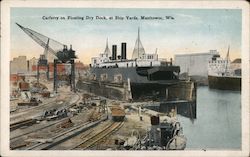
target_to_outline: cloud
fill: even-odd
[[[83,10],[85,9],[77,10],[73,9],[57,10],[52,9],[52,10],[45,13],[44,10],[29,12],[21,10],[12,15],[11,34],[11,51],[13,52],[13,56],[19,54],[26,54],[39,56],[39,54],[43,53],[43,48],[34,42],[17,27],[13,22],[19,22],[25,26],[67,45],[72,44],[73,48],[80,59],[87,63],[90,62],[91,57],[96,56],[105,49],[106,38],[109,37],[109,43],[110,49],[112,44],[117,44],[119,48],[121,42],[127,42],[127,53],[130,58],[131,57],[137,35],[137,28],[140,27],[141,33],[141,40],[146,52],[154,53],[156,48],[158,48],[159,56],[162,58],[172,56],[176,53],[183,52],[205,52],[212,48],[221,49],[223,43],[228,44],[229,40],[235,40],[232,44],[232,46],[239,47],[241,46],[240,30],[241,26],[239,15],[226,12],[224,14],[219,11],[214,13],[214,10],[209,11],[191,10],[161,10],[161,13],[157,10],[112,10]],[[42,15],[64,16],[68,15],[73,16],[81,16],[110,15],[126,16],[124,11],[130,15],[136,16],[145,15],[153,15],[157,16],[170,15],[174,17],[174,20],[162,20],[158,21],[146,20],[71,20],[42,20]]]
[[[202,19],[199,17],[192,15],[186,14],[182,14],[178,13],[180,14],[176,14],[175,18],[177,21],[179,16],[182,20],[184,20],[186,21],[182,23],[189,24],[201,24],[202,23]]]

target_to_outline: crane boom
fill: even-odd
[[[28,28],[26,28],[17,23],[16,23],[21,29],[37,43],[44,48],[44,55],[41,55],[37,64],[37,80],[39,83],[39,66],[47,66],[47,77],[49,81],[49,71],[48,56],[48,52],[49,52],[55,56],[53,67],[54,67],[54,82],[53,87],[55,92],[57,93],[57,87],[58,89],[57,81],[58,83],[57,72],[57,64],[66,64],[70,63],[71,64],[71,68],[70,81],[69,79],[71,90],[75,91],[76,93],[75,86],[75,60],[77,57],[74,50],[73,51],[72,46],[71,44],[69,50],[66,45],[62,44],[61,43],[41,34],[35,31]],[[54,46],[58,46],[59,44],[59,50],[57,51]]]
[[[49,52],[55,56],[57,59],[57,56],[56,51],[52,49],[49,45],[49,41],[50,42],[52,41],[58,45],[61,45],[62,48],[66,46],[65,45],[57,41],[50,38],[35,31],[28,28],[26,28],[17,23],[16,24],[28,35],[37,43],[45,49],[44,53],[46,53],[45,55],[47,60],[47,54]]]

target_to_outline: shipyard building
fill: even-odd
[[[197,76],[206,77],[207,79],[208,69],[208,63],[211,59],[213,55],[219,55],[219,52],[216,50],[210,50],[209,52],[201,53],[197,53],[183,54],[175,55],[175,65],[179,65],[180,67],[180,72],[181,74],[185,73],[189,75],[190,76]]]
[[[28,63],[26,57],[27,56],[19,56],[14,58],[12,59],[14,60],[10,61],[10,71],[12,74],[15,73],[26,73],[28,70]]]
[[[11,76],[14,78],[15,76],[13,75],[21,74],[23,75],[28,73],[31,74],[37,74],[37,67],[38,59],[34,57],[29,60],[28,60],[26,56],[20,56],[13,58],[10,62],[10,74],[14,76]],[[70,65],[68,64],[61,64],[57,65],[58,74],[70,73]],[[75,72],[78,74],[83,75],[84,70],[86,70],[86,66],[81,62],[79,61],[75,63]],[[48,62],[49,66],[50,77],[53,77],[53,72],[54,70],[53,65],[54,67],[53,63],[49,63]],[[47,69],[47,67],[43,66],[41,66],[40,65],[39,70],[41,73],[45,73]]]
[[[37,67],[38,61],[39,60],[34,57],[29,60],[28,60],[26,56],[20,56],[13,58],[10,62],[10,78],[11,96],[15,96],[17,94],[16,92],[19,88],[19,83],[21,82],[25,82],[30,83],[36,79],[37,79],[37,74],[38,66]],[[57,66],[57,70],[58,78],[62,81],[68,81],[66,75],[70,73],[70,65],[68,64],[58,64]],[[82,62],[79,61],[75,63],[75,71],[77,75],[75,76],[78,77],[83,76],[87,68]],[[46,80],[47,78],[46,74],[47,70],[47,66],[39,66],[39,78]],[[54,72],[54,64],[52,63],[48,63],[49,69],[49,79],[52,80],[54,76],[53,74]]]

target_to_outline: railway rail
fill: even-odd
[[[38,110],[50,105],[55,102],[57,101],[57,95],[55,98],[51,98],[51,100],[49,100],[44,103],[37,105],[39,106],[29,107],[25,109],[21,109],[11,113],[10,116],[12,118],[18,117],[19,115],[23,115],[23,114],[28,112],[31,111]],[[70,98],[70,96],[74,95],[72,94],[68,95],[64,98],[66,99]]]
[[[21,109],[11,113],[10,115],[13,116],[17,115],[18,113],[22,113],[27,112],[31,110],[38,109],[42,107],[46,106],[55,101],[56,101],[56,98],[51,98],[53,99],[45,103],[41,104],[37,106],[31,107],[25,109]]]
[[[83,113],[80,115],[81,116],[77,118],[78,114],[77,116],[76,114],[76,119],[75,123],[72,123],[70,119],[74,119],[74,117],[68,118],[70,117],[66,117],[57,121],[49,121],[48,124],[30,128],[30,129],[26,131],[16,132],[10,139],[11,150],[12,149],[19,149],[17,148],[25,149],[25,147],[30,147],[30,144],[38,146],[43,144],[38,144],[39,141],[47,141],[53,142],[57,137],[61,137],[59,133],[60,132],[62,136],[63,134],[64,133],[62,132],[67,133],[67,130],[70,129],[75,126],[75,127],[79,127],[79,125],[86,124],[86,125],[90,124],[85,122],[93,122],[95,121],[90,121],[88,117],[85,118],[85,120],[80,122],[78,121],[77,123],[77,119],[79,119],[80,118]],[[48,140],[45,138],[36,138],[32,139],[26,137],[35,136],[35,137],[38,135],[39,137],[39,133],[35,133],[35,132],[39,132],[42,131],[41,134],[43,134],[43,132],[51,132],[51,129],[54,130],[56,129],[57,131],[56,127],[57,128],[59,129],[59,131],[58,133],[52,137],[48,138],[50,139]],[[33,144],[30,142],[28,143],[27,141],[33,141]],[[98,119],[96,119],[96,121],[100,119],[103,118],[101,117]],[[87,113],[87,116],[89,116],[91,115]],[[34,132],[35,134],[36,135],[32,135]],[[47,143],[45,142],[39,142],[42,143]],[[66,126],[66,127],[64,130],[63,128]],[[62,128],[60,130],[58,127]],[[71,123],[73,126],[70,126]],[[53,129],[54,125],[56,128],[54,128]]]
[[[49,102],[49,103],[45,105],[38,106],[34,109],[37,111],[32,111],[32,113],[28,112],[29,110],[19,113],[17,115],[13,115],[10,117],[10,121],[11,125],[14,125],[18,123],[22,123],[22,121],[24,121],[32,119],[38,119],[40,118],[43,111],[52,108],[63,108],[67,109],[74,105],[76,103],[80,101],[81,99],[81,95],[77,93],[77,99],[74,101],[73,101],[70,99],[66,101],[62,104],[56,104],[55,106],[55,102]],[[25,118],[18,121],[16,120],[22,118],[24,117],[26,117]],[[60,107],[57,106],[61,105],[60,106]],[[15,129],[17,128],[16,126]],[[20,124],[19,126],[21,126]]]
[[[47,128],[48,129],[53,126],[60,123],[64,118],[61,120],[48,124],[44,126],[40,126],[39,129],[35,129],[27,130],[26,132],[22,132],[21,134],[13,136],[14,137],[10,139],[11,141],[9,142],[14,144],[11,148],[13,149],[17,148],[23,150],[46,150],[56,148],[56,146],[68,140],[72,140],[72,138],[78,135],[80,135],[87,130],[90,131],[93,129],[89,129],[97,125],[101,122],[106,120],[107,116],[106,115],[102,116],[94,113],[99,110],[95,109],[88,119],[88,122],[83,123],[66,130],[55,135],[54,136],[47,139],[31,139],[31,141],[27,139],[29,141],[27,142],[22,142],[28,144],[24,144],[15,146],[15,143],[19,140],[25,141],[25,139],[28,135],[37,131],[43,130]],[[76,143],[75,147],[70,147],[70,149],[80,149],[78,148],[85,149],[91,147],[102,139],[106,137],[116,130],[117,130],[122,126],[123,122],[113,122],[103,130],[94,135],[93,136],[93,132],[88,133],[86,136],[90,136],[91,137],[87,139],[80,143]],[[81,95],[77,93],[77,98],[72,99],[68,100],[62,104],[59,108],[62,108],[67,109],[74,105],[81,100]],[[11,130],[24,126],[29,126],[28,124],[34,121],[36,117],[33,116],[33,119],[23,120],[19,121],[11,126]],[[29,113],[24,113],[24,115],[28,114]]]
[[[50,139],[53,141],[50,143],[37,143],[32,146],[26,149],[31,150],[47,150],[65,141],[70,139],[75,136],[89,129],[90,128],[95,126],[101,122],[107,119],[106,118],[106,117],[94,122],[87,122],[80,125],[74,127],[66,131],[56,135]]]
[[[41,127],[39,127],[30,131],[25,132],[21,134],[11,137],[10,140],[13,140],[24,136],[32,133],[46,129],[55,125],[59,124],[66,119],[68,119],[66,118],[68,117],[64,118],[49,124]]]
[[[15,141],[17,141],[28,135],[41,130],[47,129],[62,122],[65,118],[64,118],[48,124],[44,126],[41,126],[36,129],[30,128],[32,129],[26,130],[28,131],[16,132],[14,135],[12,132],[17,129],[23,127],[28,127],[36,123],[39,119],[41,114],[44,110],[40,111],[40,116],[31,116],[31,114],[26,112],[21,115],[19,113],[18,117],[20,116],[24,116],[25,118],[18,121],[12,121],[12,124],[10,124],[11,135],[10,140],[11,145],[15,143]],[[71,99],[72,100],[68,100],[59,108],[65,108],[67,109],[71,107],[81,100],[81,95],[77,93],[77,98]],[[21,148],[26,146],[24,145],[20,147]],[[11,149],[15,149],[15,146]],[[48,105],[47,103],[46,107]],[[52,106],[55,107],[55,106],[56,105]],[[39,107],[40,109],[42,108],[40,107]],[[37,112],[36,115],[38,115]],[[51,109],[51,106],[50,107]],[[37,107],[36,108],[37,110]]]
[[[36,119],[28,119],[26,120],[21,121],[11,124],[10,125],[10,131],[16,130],[17,129],[23,126],[29,126],[36,123]]]
[[[75,150],[83,149],[84,149],[84,150],[93,146],[103,139],[104,138],[108,136],[112,133],[118,130],[123,126],[124,122],[112,122],[111,124],[99,132],[91,136],[90,134],[87,134],[84,136],[80,138],[87,138],[87,139],[72,147],[71,149],[77,149]]]

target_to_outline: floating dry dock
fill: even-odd
[[[173,64],[172,59],[168,61],[165,59],[159,58],[157,52],[153,53],[146,53],[141,42],[139,29],[138,31],[138,35],[132,55],[131,59],[127,59],[127,43],[123,42],[120,47],[121,49],[120,56],[117,51],[118,45],[112,45],[112,53],[110,52],[107,41],[106,47],[103,53],[100,53],[99,57],[93,57],[91,60],[90,68],[85,77],[79,79],[76,86],[80,90],[82,90],[112,99],[126,101],[154,101],[163,102],[166,104],[176,106],[182,104],[182,106],[188,104],[189,111],[191,108],[190,114],[192,118],[196,118],[196,84],[192,81],[179,80],[180,67]]]
[[[155,109],[162,112],[168,112],[172,109],[178,108],[177,113],[190,118],[196,118],[196,85],[194,82],[186,81],[179,81],[178,83],[165,85],[160,83],[150,88],[150,85],[145,85],[137,88],[135,87],[131,89],[131,91],[128,90],[128,84],[118,84],[105,82],[91,81],[83,81],[81,80],[77,82],[77,88],[94,94],[116,100],[139,102],[155,101],[155,103],[158,102],[158,104]]]

